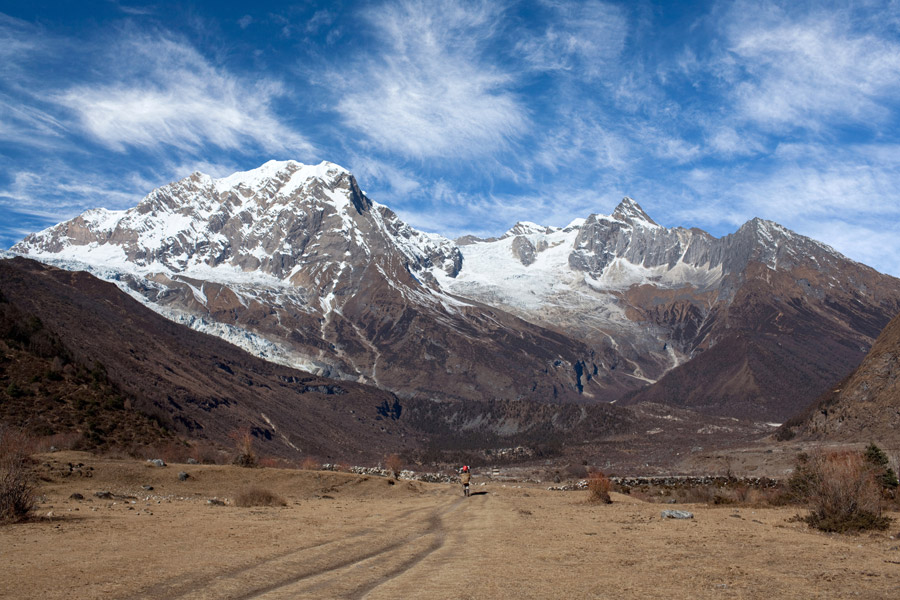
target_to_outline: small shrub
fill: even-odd
[[[23,433],[0,426],[0,522],[21,520],[27,517],[34,507],[35,501],[34,493],[35,489],[34,479],[30,464],[30,441]]]
[[[394,453],[385,458],[385,467],[391,472],[393,477],[397,478],[404,464],[401,458],[398,454]]]
[[[870,443],[864,453],[865,460],[871,465],[874,470],[880,484],[887,490],[896,490],[900,484],[896,474],[890,466],[890,462],[888,457],[875,443]]]
[[[237,454],[233,461],[233,464],[243,467],[251,468],[257,466],[257,457],[253,445],[253,437],[249,428],[243,428],[232,432],[231,437],[236,444]]]
[[[256,487],[252,487],[241,491],[235,498],[235,505],[241,507],[279,506],[286,506],[287,502],[279,496],[268,490]]]
[[[594,471],[588,474],[587,487],[589,491],[589,501],[595,503],[601,503],[610,504],[612,501],[610,496],[610,492],[612,488],[612,482],[606,475],[599,471]]]
[[[27,394],[26,390],[22,389],[19,385],[14,382],[10,383],[6,390],[7,395],[12,398],[19,398]]]
[[[892,520],[882,515],[881,498],[881,487],[876,479],[876,472],[860,453],[847,451],[815,454],[808,462],[806,477],[809,483],[808,498],[811,513],[804,519],[808,524],[823,531],[836,532],[855,532],[872,529],[886,529]]]
[[[813,464],[809,455],[805,453],[800,453],[797,457],[797,461],[793,472],[787,482],[784,497],[785,503],[806,503],[812,492],[817,476]]]

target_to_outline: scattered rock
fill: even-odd
[[[95,492],[94,496],[101,499],[113,499],[113,496],[114,497],[112,493],[108,491],[97,491],[99,492]]]
[[[694,515],[691,512],[679,510],[664,510],[660,512],[662,518],[685,519],[693,519]]]
[[[154,487],[150,485],[143,485],[142,487],[144,490],[151,491],[155,488]]]
[[[188,458],[187,460],[187,464],[195,465],[199,463],[198,462],[196,459],[192,458]]]
[[[207,504],[217,506],[225,506],[225,502],[221,500],[213,498],[214,499],[209,499],[207,500]]]
[[[84,500],[84,496],[82,494],[78,493],[72,493],[69,498],[73,500]]]
[[[558,486],[551,486],[546,489],[553,491],[570,491],[583,490],[587,489],[588,484],[587,480],[581,480],[573,484],[569,484]]]
[[[188,473],[182,471],[178,473],[178,479],[181,481],[185,481],[190,477]]]
[[[165,467],[166,463],[161,459],[149,459],[146,461],[157,467]]]

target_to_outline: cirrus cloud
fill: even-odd
[[[490,38],[498,17],[498,11],[488,3],[464,7],[460,5],[409,1],[366,12],[365,19],[374,29],[379,49],[347,70],[331,72],[331,86],[340,97],[336,110],[348,126],[363,133],[371,145],[383,151],[417,159],[438,157],[473,158],[495,152],[524,131],[529,125],[528,113],[509,89],[514,77],[482,57],[481,43]]]
[[[168,145],[183,151],[195,152],[210,144],[222,149],[238,149],[247,144],[254,144],[268,152],[289,152],[299,156],[312,155],[314,147],[304,136],[285,125],[272,108],[273,102],[286,93],[280,81],[264,79],[248,81],[213,66],[192,46],[168,37],[155,37],[144,35],[122,39],[110,49],[110,53],[127,58],[111,61],[111,72],[104,77],[109,83],[76,85],[59,94],[55,100],[74,113],[80,126],[98,142],[120,152],[131,146],[157,150]]]

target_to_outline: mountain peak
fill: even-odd
[[[524,221],[519,221],[501,237],[506,237],[539,233],[545,234],[552,233],[556,228],[544,226],[532,222]]]
[[[348,170],[334,163],[323,161],[316,165],[308,165],[292,160],[283,161],[271,160],[258,167],[247,171],[240,171],[226,177],[213,180],[218,191],[242,187],[257,188],[261,187],[268,181],[275,179],[291,180],[297,182],[314,178],[326,181],[343,174],[349,174]]]
[[[644,223],[654,226],[659,225],[651,218],[646,213],[634,199],[625,196],[613,212],[611,217],[627,222],[631,224]]]

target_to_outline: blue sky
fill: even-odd
[[[217,177],[257,167],[268,159],[329,160],[351,169],[371,198],[391,207],[413,226],[449,236],[498,234],[523,219],[557,227],[594,212],[609,214],[624,195],[633,196],[658,223],[700,227],[720,237],[754,216],[773,220],[883,271],[900,277],[900,2],[611,2],[523,1],[268,2],[0,1],[0,244],[4,249],[27,234],[94,207],[129,208],[156,187],[200,170]]]

